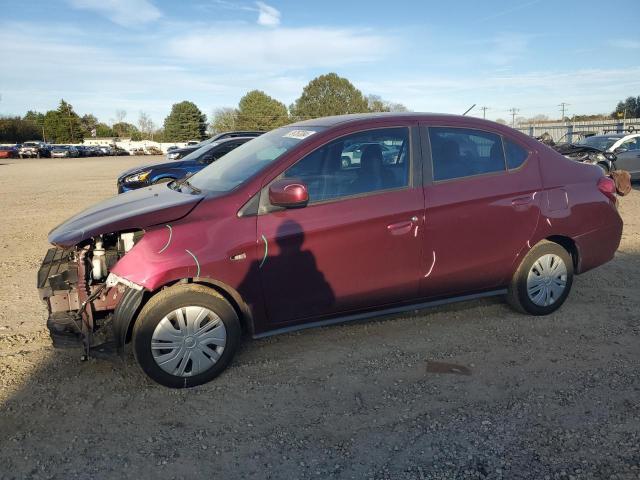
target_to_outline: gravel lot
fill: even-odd
[[[132,358],[79,362],[79,353],[53,350],[44,328],[46,314],[35,289],[35,273],[47,247],[46,232],[71,214],[115,192],[115,177],[120,171],[158,156],[57,160],[10,160],[0,164],[2,218],[0,264],[4,278],[0,290],[0,478],[237,478],[262,479],[333,478],[413,479],[444,478],[591,478],[640,479],[640,186],[621,201],[626,230],[614,262],[577,278],[570,299],[559,312],[544,318],[521,317],[495,298],[364,323],[312,330],[246,343],[229,370],[210,385],[184,391],[169,390],[150,383],[137,368]]]

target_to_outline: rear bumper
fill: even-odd
[[[579,254],[579,263],[576,273],[583,273],[612,260],[620,244],[623,226],[622,220],[616,210],[615,215],[615,220],[606,226],[574,238]]]

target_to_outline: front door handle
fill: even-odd
[[[400,222],[387,225],[387,230],[393,235],[401,235],[406,234],[410,232],[413,226],[413,221],[403,221],[405,222]]]

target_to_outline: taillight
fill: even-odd
[[[600,192],[601,192],[611,200],[615,203],[617,199],[616,196],[616,186],[614,181],[609,177],[604,176],[599,178],[597,185]]]

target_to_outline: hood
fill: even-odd
[[[121,173],[118,177],[118,181],[124,180],[124,178],[133,174],[149,170],[156,173],[164,169],[172,169],[189,166],[199,162],[195,161],[185,161],[181,159],[163,163],[153,164],[142,166],[137,167],[129,169]]]
[[[588,152],[603,153],[604,151],[598,148],[591,146],[587,145],[571,144],[561,144],[554,147],[551,147],[555,149],[555,150],[564,155],[584,152]]]
[[[140,229],[155,225],[174,221],[187,215],[205,196],[171,190],[166,184],[160,184],[121,194],[101,202],[74,216],[53,229],[49,234],[48,239],[50,243],[63,247],[71,247],[89,238],[102,234],[134,229]]]

